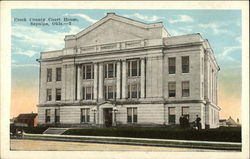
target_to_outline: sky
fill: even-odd
[[[39,63],[35,60],[40,57],[40,52],[63,49],[64,45],[64,39],[65,35],[75,34],[83,30],[96,22],[105,16],[109,12],[114,12],[118,15],[127,17],[136,20],[147,23],[163,22],[166,29],[172,36],[197,33],[201,34],[203,38],[208,39],[212,47],[217,61],[220,67],[218,82],[218,104],[221,108],[220,114],[220,118],[224,119],[230,116],[235,119],[241,119],[241,90],[242,44],[241,40],[242,36],[241,12],[240,10],[99,10],[74,9],[70,10],[52,9],[51,10],[45,9],[13,9],[11,12],[12,21],[11,46],[11,98],[11,117],[17,116],[20,113],[26,113],[37,112],[39,80]],[[53,23],[56,21],[48,21],[57,19],[60,18],[61,25]],[[75,20],[68,22],[64,22],[62,18],[70,18]],[[41,22],[36,20],[44,20],[42,25],[34,25],[34,23]]]

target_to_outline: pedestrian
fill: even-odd
[[[181,129],[182,128],[183,128],[184,123],[183,122],[183,116],[180,116],[179,121]]]
[[[183,119],[183,124],[185,128],[188,128],[189,126],[189,121],[187,116],[184,116]]]
[[[201,119],[197,114],[196,117],[196,126],[199,131],[201,128],[201,122],[200,124]]]

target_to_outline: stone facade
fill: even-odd
[[[65,48],[61,50],[46,52],[42,52],[39,60],[40,64],[40,77],[38,113],[38,125],[51,124],[85,126],[135,126],[142,125],[146,126],[179,124],[179,117],[182,115],[189,117],[189,122],[193,122],[197,115],[201,118],[202,128],[206,126],[210,128],[214,128],[219,126],[219,112],[220,108],[217,103],[217,80],[219,68],[217,64],[212,50],[207,40],[202,38],[201,34],[194,34],[179,36],[170,36],[161,23],[147,24],[135,21],[116,15],[113,13],[109,13],[104,18],[86,29],[75,35],[69,35],[65,36]]]

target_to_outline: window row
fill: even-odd
[[[168,58],[168,73],[171,74],[175,74],[176,72],[176,59],[175,57],[172,57]],[[182,67],[182,73],[189,73],[189,56],[182,56],[181,61],[181,67],[182,65],[181,69]]]
[[[52,68],[47,68],[47,82],[52,82]],[[62,71],[61,68],[56,68],[56,81],[61,81],[61,75]]]
[[[127,89],[128,95],[128,99],[133,99],[140,98],[141,96],[141,92],[140,83],[131,83],[133,84],[128,84]],[[104,97],[106,100],[111,99],[115,99],[117,94],[116,93],[116,87],[115,85],[112,85],[108,86],[104,86]],[[85,100],[93,100],[94,96],[94,93],[93,86],[82,87],[82,99]],[[182,97],[189,97],[190,95],[190,86],[189,81],[183,81],[182,84]],[[168,96],[171,97],[176,97],[176,82],[169,82],[168,85]],[[60,101],[61,99],[61,88],[56,88],[56,89],[55,93],[56,101]],[[47,89],[46,98],[47,101],[52,101],[52,89]]]
[[[137,107],[130,107],[128,108],[127,109],[127,123],[137,123],[138,121],[138,114]],[[90,108],[84,108],[80,109],[81,113],[80,120],[81,123],[86,123],[90,122]],[[174,107],[169,107],[168,110],[168,123],[171,124],[176,124],[176,108]],[[188,119],[188,122],[190,117],[190,112],[189,107],[181,107],[181,116],[182,116]],[[46,109],[45,112],[45,122],[47,123],[51,122],[51,109]],[[54,112],[55,118],[55,123],[59,123],[60,121],[60,109],[55,109],[55,114]]]
[[[46,109],[45,112],[45,122],[47,123],[51,122],[51,110],[50,109]],[[55,123],[59,123],[60,121],[60,109],[55,109],[55,113],[54,114],[55,116],[54,117]]]
[[[190,85],[189,81],[183,81],[182,84],[182,97],[189,97],[190,95]],[[176,97],[176,82],[169,82],[168,85],[168,96],[171,97]]]
[[[140,90],[140,84],[138,83],[134,83],[132,84],[128,84],[127,89],[128,95],[128,99],[133,99],[140,98],[141,95]],[[116,85],[105,85],[104,88],[104,99],[107,100],[112,99],[116,99],[117,94],[116,89]],[[94,97],[93,86],[85,86],[87,87],[83,87],[82,99],[85,100],[93,100]]]
[[[137,123],[137,108],[127,108],[127,123]],[[81,113],[80,120],[81,123],[89,123],[90,121],[90,108],[84,108],[80,109]],[[45,121],[46,123],[50,123],[51,121],[51,109],[46,109],[45,112]],[[55,116],[54,121],[55,119],[55,123],[60,123],[60,109],[55,109],[55,114],[54,114]]]
[[[60,101],[61,99],[61,88],[56,88],[55,97],[56,97],[56,101]],[[48,101],[52,101],[52,89],[47,89],[46,94],[46,100]]]
[[[128,77],[139,76],[140,76],[141,72],[140,60],[138,59],[134,59],[132,60],[128,60],[127,63]],[[107,62],[109,63],[104,63],[104,78],[115,78],[117,75],[117,63],[115,62]],[[83,74],[83,79],[94,79],[94,65],[92,64],[85,64],[82,66]]]
[[[169,107],[168,110],[168,123],[171,124],[175,124],[176,122],[176,108],[174,107]],[[189,122],[189,107],[182,107],[181,110],[181,114],[182,116],[187,118]]]

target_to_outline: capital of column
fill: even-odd
[[[145,60],[147,58],[145,57],[140,57],[140,60]]]

